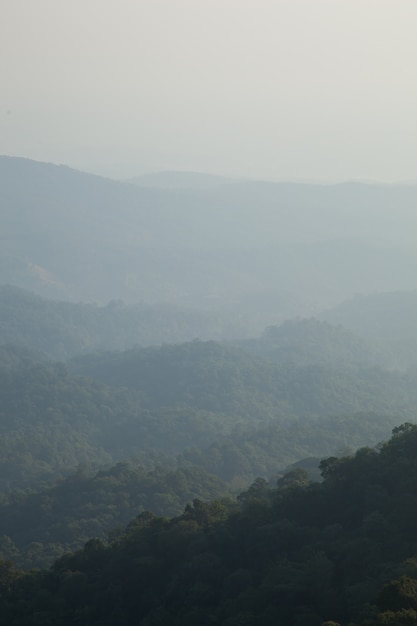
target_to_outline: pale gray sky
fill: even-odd
[[[0,153],[60,163],[114,177],[127,177],[154,170],[176,169],[265,178],[322,180],[371,179],[384,181],[417,179],[417,36],[417,0],[0,0]]]

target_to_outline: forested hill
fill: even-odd
[[[105,306],[49,300],[19,288],[8,286],[0,286],[0,344],[11,344],[40,351],[56,360],[64,360],[76,355],[107,350],[126,350],[136,345],[144,347],[153,345],[181,343],[195,338],[220,340],[230,336],[241,337],[247,336],[249,327],[245,320],[219,315],[213,312],[180,309],[167,305],[127,305],[120,301],[113,301]],[[307,319],[288,320],[279,325],[271,326],[264,330],[260,337],[244,340],[235,339],[233,343],[247,352],[275,362],[298,365],[322,365],[341,369],[380,365],[389,365],[396,360],[384,344],[383,337],[379,336],[380,342],[365,339],[339,326],[311,318]],[[383,311],[375,308],[373,314],[375,327],[380,326],[386,317]],[[411,324],[409,328],[403,327],[404,336],[413,335]]]
[[[0,286],[0,344],[12,344],[41,351],[55,360],[64,360],[77,354],[101,350],[124,350],[140,344],[144,346],[165,343],[178,343],[198,337],[202,339],[220,339],[227,335],[233,334],[227,321],[221,319],[214,313],[181,309],[168,305],[127,305],[120,301],[113,301],[105,306],[91,304],[49,300],[28,291],[10,286]],[[245,324],[235,324],[234,334],[246,333]]]
[[[417,623],[417,568],[415,558],[417,515],[417,427],[406,425],[397,429],[389,442],[375,449],[362,448],[352,457],[330,458],[322,462],[323,484],[310,484],[304,472],[296,471],[280,480],[276,489],[259,480],[240,496],[238,505],[196,500],[178,517],[170,520],[142,513],[128,526],[124,534],[106,544],[97,540],[89,541],[82,551],[60,558],[50,571],[22,574],[4,562],[1,569],[0,622],[12,626],[34,626],[40,623],[61,626],[77,623],[93,626],[203,625],[328,626],[409,626]]]
[[[322,457],[353,446],[376,443],[398,420],[398,412],[367,413],[303,418],[275,408],[272,416],[270,404],[261,405],[262,393],[251,399],[254,416],[248,408],[249,396],[243,392],[246,378],[239,378],[237,369],[231,369],[228,383],[234,403],[228,404],[223,380],[225,356],[217,344],[202,345],[195,343],[204,356],[211,352],[213,361],[208,367],[208,373],[218,359],[219,387],[213,387],[212,373],[200,381],[202,404],[216,402],[210,410],[195,406],[195,398],[187,394],[189,404],[181,397],[181,405],[160,406],[158,391],[166,386],[161,371],[150,368],[147,379],[156,396],[144,395],[140,389],[117,388],[70,373],[65,366],[38,360],[37,355],[22,349],[4,348],[0,349],[0,458],[0,552],[25,568],[50,564],[54,556],[78,547],[92,536],[105,538],[110,531],[144,509],[166,515],[179,514],[186,503],[195,497],[203,499],[237,491],[258,476],[268,477],[281,473],[286,465],[307,457]],[[237,365],[243,369],[246,361],[239,362],[240,351],[230,351]],[[111,464],[131,457],[136,461],[107,469]],[[381,397],[372,402],[384,407]],[[249,387],[250,396],[255,393],[256,387]],[[199,359],[194,355],[193,362],[196,368]],[[355,392],[348,385],[345,394]]]
[[[218,411],[255,420],[264,420],[281,415],[314,415],[350,413],[358,411],[385,411],[390,412],[413,407],[416,399],[415,383],[413,378],[404,374],[382,370],[374,367],[364,368],[359,371],[344,371],[317,365],[301,367],[274,363],[246,353],[242,350],[215,342],[192,341],[185,344],[133,349],[122,353],[90,355],[74,359],[71,363],[72,370],[77,373],[95,378],[107,384],[131,388],[139,392],[147,406],[152,407],[187,405],[210,411]]]
[[[417,367],[417,290],[407,291],[382,292],[365,295],[357,295],[353,298],[343,302],[336,307],[322,312],[318,317],[333,324],[341,324],[369,341],[373,341],[384,346],[386,353],[390,355],[391,362],[398,367]]]
[[[162,456],[152,469],[147,469],[141,464],[119,463],[108,469],[93,472],[85,465],[69,476],[37,491],[16,491],[0,499],[0,552],[3,559],[9,558],[19,567],[28,570],[33,568],[49,567],[58,556],[80,548],[93,537],[105,539],[110,535],[117,536],[132,518],[145,511],[151,511],[157,515],[171,516],[180,515],[187,504],[195,498],[207,500],[230,497],[230,491],[224,482],[200,468],[189,464],[181,468],[168,465]]]
[[[338,369],[354,369],[372,366],[389,367],[394,360],[392,355],[386,348],[383,341],[373,341],[372,338],[365,339],[344,328],[340,325],[336,325],[313,318],[303,319],[287,320],[279,326],[275,325],[267,327],[260,337],[236,341],[232,343],[245,351],[271,361],[283,364],[294,364],[298,366],[321,365]],[[375,310],[375,321],[379,313]]]
[[[320,458],[360,445],[376,445],[400,419],[413,419],[417,385],[412,377],[373,368],[365,370],[338,370],[313,365],[301,367],[277,364],[250,355],[239,349],[214,342],[195,341],[184,344],[131,350],[124,353],[110,353],[80,358],[67,365],[48,362],[43,356],[23,348],[0,347],[0,519],[0,551],[25,567],[50,563],[52,558],[94,536],[105,537],[113,528],[145,508],[167,515],[179,514],[187,501],[237,492],[259,476],[267,478],[281,474],[286,465],[312,456]],[[132,464],[109,468],[111,464],[132,459]]]
[[[359,373],[338,371],[317,366],[298,368],[270,363],[217,343],[196,341],[181,345],[142,349],[81,359],[71,364],[72,372],[64,364],[51,364],[22,349],[4,348],[0,351],[0,423],[1,489],[6,491],[29,486],[38,488],[86,463],[92,468],[134,457],[149,464],[149,456],[168,455],[199,466],[236,486],[242,486],[258,475],[268,475],[303,457],[329,454],[344,446],[368,444],[386,436],[390,428],[401,419],[413,419],[417,385],[411,376],[371,369]]]
[[[402,185],[307,185],[194,179],[194,184],[165,185],[166,174],[152,186],[119,182],[28,159],[0,157],[0,555],[23,569],[52,566],[50,570],[22,573],[0,559],[0,626],[216,626],[335,626],[417,625],[417,425],[417,340],[417,293],[414,270],[417,259],[417,187]],[[377,290],[372,296],[349,297]]]

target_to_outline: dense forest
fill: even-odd
[[[54,360],[64,360],[79,355],[94,352],[127,350],[135,345],[143,347],[184,342],[198,338],[202,340],[227,340],[248,353],[280,363],[303,365],[313,364],[346,369],[361,366],[379,366],[392,369],[405,369],[415,366],[417,361],[415,340],[417,312],[417,292],[396,292],[357,297],[342,303],[336,308],[318,313],[316,318],[298,318],[271,325],[254,337],[249,332],[250,325],[245,316],[219,315],[214,312],[180,308],[166,304],[152,305],[140,304],[130,305],[114,300],[103,306],[46,299],[31,292],[8,285],[0,287],[0,345],[9,344],[42,352]]]
[[[8,343],[40,351],[57,360],[64,360],[75,355],[100,350],[124,350],[136,344],[144,346],[185,341],[198,337],[202,339],[220,339],[230,334],[231,324],[221,320],[215,313],[180,309],[172,305],[164,304],[154,305],[138,304],[129,306],[120,301],[111,301],[106,306],[60,301],[48,300],[25,290],[9,286],[0,286],[0,344]],[[243,336],[246,332],[243,322],[240,327]]]
[[[175,346],[135,349],[122,353],[83,357],[68,364],[45,362],[11,347],[2,349],[3,361],[0,366],[2,487],[6,489],[29,487],[87,463],[97,466],[156,452],[196,459],[223,479],[250,480],[274,466],[280,468],[305,456],[329,453],[349,440],[347,422],[334,417],[361,414],[361,425],[351,429],[351,445],[360,445],[385,436],[399,419],[411,419],[416,398],[415,376],[371,368],[360,372],[326,369],[321,366],[285,366],[258,359],[239,350],[213,342],[195,342]],[[210,461],[215,446],[218,459],[217,470]],[[248,445],[253,447],[253,454],[247,455]],[[286,442],[295,438],[294,443],[289,447]],[[229,459],[226,467],[221,457]],[[314,430],[321,435],[310,436]]]
[[[3,559],[11,559],[17,566],[27,570],[36,567],[49,567],[58,556],[81,547],[93,537],[104,540],[111,536],[116,537],[131,519],[145,511],[151,511],[158,515],[173,516],[181,514],[187,504],[197,498],[208,500],[228,497],[229,489],[225,483],[196,466],[169,469],[161,458],[153,470],[146,470],[143,465],[119,463],[109,469],[92,472],[82,466],[74,473],[51,486],[33,491],[16,490],[1,500],[0,507],[0,550]]]
[[[49,360],[61,333],[45,338],[41,313],[38,322],[25,328],[31,347],[43,336],[49,354],[9,344],[0,347],[0,422],[1,554],[22,568],[47,567],[63,553],[79,548],[93,536],[105,540],[144,510],[166,516],[180,515],[186,504],[194,499],[233,498],[259,476],[274,483],[292,463],[295,469],[305,469],[317,481],[320,458],[386,439],[393,426],[412,417],[416,399],[415,377],[410,374],[379,369],[375,364],[376,353],[343,329],[315,320],[301,320],[266,329],[261,338],[231,343],[194,341],[186,343],[133,348],[126,351],[82,354],[64,363]],[[32,296],[22,305],[22,292],[3,289],[10,310],[25,311],[24,320],[34,308]],[[34,299],[46,314],[51,303]],[[23,322],[18,315],[9,315],[19,329]],[[62,331],[68,320],[61,315]]]
[[[46,327],[38,323],[28,328],[28,346],[5,344],[0,348],[1,449],[0,538],[0,622],[15,625],[115,624],[280,624],[292,626],[414,624],[417,618],[417,574],[413,542],[414,460],[417,449],[417,428],[408,423],[415,418],[416,388],[415,372],[380,368],[381,344],[363,341],[352,332],[322,321],[302,319],[267,328],[259,338],[231,342],[195,341],[87,354],[82,348],[66,363],[51,360],[53,353],[33,349]]]
[[[259,478],[233,502],[218,500],[205,503],[196,498],[179,516],[169,519],[148,513],[140,513],[122,533],[105,541],[90,540],[81,551],[58,558],[51,570],[24,574],[6,562],[2,562],[0,614],[2,623],[18,626],[82,624],[93,626],[107,624],[180,625],[193,624],[315,626],[338,624],[357,626],[408,625],[417,623],[417,578],[415,529],[417,509],[417,426],[405,424],[395,429],[389,442],[374,448],[363,448],[350,456],[321,461],[322,483],[311,483],[303,470],[295,470],[282,477],[274,488]]]

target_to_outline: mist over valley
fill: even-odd
[[[180,559],[169,560],[183,540],[195,559],[205,560],[195,576],[204,577],[210,562],[222,562],[222,585],[239,578],[238,608],[251,600],[249,615],[265,614],[256,606],[273,570],[286,581],[298,561],[304,583],[296,578],[290,595],[311,587],[311,562],[302,551],[323,555],[317,569],[329,567],[333,601],[314,593],[304,623],[321,626],[326,615],[362,617],[361,590],[340,608],[352,567],[347,551],[373,533],[382,553],[387,545],[382,527],[395,531],[399,524],[394,512],[402,495],[389,482],[403,480],[404,462],[413,476],[417,401],[416,186],[351,183],[330,185],[238,180],[187,172],[163,172],[120,182],[64,167],[20,158],[0,157],[0,165],[0,493],[0,552],[4,569],[1,587],[10,578],[14,596],[39,605],[54,620],[82,614],[87,605],[95,617],[81,620],[86,626],[105,619],[87,593],[57,611],[53,598],[67,592],[61,582],[40,601],[25,590],[25,582],[38,575],[38,590],[48,587],[47,577],[80,576],[80,589],[92,579],[101,598],[104,575],[114,582],[124,580],[115,562],[132,567],[124,551],[132,544],[157,560],[141,562],[147,577],[154,566],[156,588],[164,587],[163,558],[153,543],[153,528],[167,541],[165,601],[153,595],[150,609],[138,608],[123,585],[121,593],[132,605],[122,610],[127,625],[139,613],[143,624],[175,624],[188,612],[176,606],[180,588],[171,596],[169,580],[185,576]],[[385,565],[394,577],[407,574],[411,530],[401,526],[404,540],[392,541],[390,561]],[[226,599],[203,601],[196,591],[192,606],[204,616],[208,605],[218,624],[230,624],[235,611]],[[388,578],[381,573],[370,583],[366,576],[383,562],[375,558],[365,562],[361,588],[372,599]],[[268,603],[270,614],[297,626],[292,600],[284,600],[281,607]],[[240,533],[259,543],[262,566],[254,564],[250,547],[240,545]],[[19,624],[19,612],[11,597],[0,609],[10,624]],[[271,532],[275,566],[262,561]],[[230,562],[230,541],[238,541],[240,557]],[[337,588],[336,561],[341,563],[346,580]],[[215,594],[216,583],[205,579],[204,588]],[[107,623],[115,625],[117,612],[111,609]],[[205,545],[202,553],[194,542],[197,535]],[[146,621],[150,615],[163,615],[162,621]],[[415,500],[414,486],[403,496]],[[372,614],[383,614],[383,605],[377,605]],[[236,539],[220,539],[225,531]]]

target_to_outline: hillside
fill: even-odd
[[[189,407],[168,406],[151,410],[138,391],[111,387],[84,377],[73,376],[63,364],[52,364],[39,361],[34,356],[9,348],[0,350],[2,361],[0,368],[0,445],[1,469],[0,492],[7,492],[21,488],[38,488],[68,474],[80,465],[97,468],[134,456],[149,467],[166,455],[175,455],[191,445],[202,446],[229,434],[238,419],[234,417]]]
[[[343,302],[336,307],[322,312],[319,317],[333,324],[341,324],[346,328],[350,329],[362,337],[375,343],[385,350],[393,364],[398,367],[417,367],[417,290],[409,291],[382,292],[365,295],[357,295],[353,298]]]
[[[40,351],[56,360],[63,360],[78,354],[103,350],[124,350],[137,345],[145,346],[166,343],[178,343],[199,337],[203,339],[219,339],[232,333],[231,325],[214,313],[180,309],[169,305],[127,305],[120,301],[113,301],[105,306],[49,300],[22,289],[9,286],[0,286],[0,345],[7,343]],[[239,334],[239,325],[235,324],[234,332]],[[245,334],[243,323],[240,331]]]
[[[249,334],[249,323],[244,319],[208,311],[181,309],[172,305],[130,305],[115,300],[104,306],[44,299],[33,293],[12,286],[0,286],[0,345],[8,343],[44,353],[55,360],[64,360],[76,355],[104,351],[123,351],[138,345],[144,347],[169,343],[181,343],[197,338],[202,340],[238,337],[230,343],[248,353],[278,363],[297,366],[318,365],[340,369],[376,366],[393,368],[402,366],[400,352],[404,353],[411,364],[416,359],[417,349],[414,338],[416,334],[413,311],[417,310],[415,292],[409,292],[358,297],[320,315],[334,320],[334,324],[313,318],[297,318],[266,328],[259,337],[241,339]]]
[[[319,366],[301,367],[276,365],[214,342],[195,342],[177,346],[137,349],[122,353],[80,358],[71,363],[71,370],[62,364],[51,364],[22,349],[4,348],[0,351],[0,421],[1,491],[6,492],[21,488],[39,488],[73,471],[81,464],[96,468],[134,457],[149,467],[166,457],[176,457],[179,463],[197,465],[240,488],[258,475],[265,476],[303,457],[329,454],[344,446],[373,443],[386,436],[398,419],[412,419],[416,398],[415,378],[409,376],[372,369],[358,373],[329,370]],[[345,419],[357,413],[358,418]]]
[[[108,543],[92,540],[81,550],[58,560],[50,571],[22,574],[3,563],[1,579],[0,614],[2,622],[14,626],[35,626],[41,617],[44,623],[62,625],[77,623],[108,626],[161,624],[175,626],[195,624],[305,626],[383,626],[412,626],[417,620],[417,569],[415,559],[417,495],[417,426],[404,425],[395,429],[391,440],[375,449],[362,448],[353,456],[326,459],[321,465],[324,482],[311,484],[303,471],[294,471],[280,480],[274,489],[260,479],[239,496],[237,504],[214,501],[208,504],[196,499],[180,516],[170,520],[143,513],[130,523],[125,533]]]
[[[144,302],[148,304],[167,302],[182,307],[214,310],[250,324],[252,333],[296,315],[310,315],[353,295],[374,290],[415,289],[416,233],[415,205],[417,198],[417,187],[350,184],[329,186],[241,181],[210,189],[162,189],[136,186],[82,173],[66,167],[15,158],[0,157],[0,214],[2,225],[0,284],[12,284],[55,299],[103,303],[121,299],[131,303]]]
[[[141,465],[119,463],[111,468],[94,472],[81,468],[75,473],[53,485],[33,493],[14,492],[0,502],[0,551],[3,558],[11,558],[16,565],[28,570],[34,567],[49,567],[55,559],[65,553],[79,549],[93,536],[104,540],[111,534],[115,537],[132,518],[145,511],[151,511],[156,514],[171,517],[182,513],[186,504],[197,498],[208,500],[227,496],[229,492],[225,483],[198,467],[189,465],[183,468],[168,468],[158,464],[152,469],[147,470]]]
[[[73,372],[99,380],[104,383],[133,389],[141,394],[142,400],[149,408],[186,405],[209,411],[220,411],[229,415],[242,416],[253,421],[270,419],[281,415],[289,417],[293,415],[307,416],[352,413],[359,411],[391,412],[404,407],[413,408],[416,398],[413,377],[372,367],[351,371],[318,365],[278,364],[249,354],[240,349],[216,342],[193,341],[185,344],[133,349],[122,353],[89,355],[73,359],[70,365]]]
[[[299,366],[320,365],[337,369],[350,369],[381,366],[386,365],[389,360],[389,356],[378,342],[368,341],[341,326],[312,318],[306,319],[287,320],[280,325],[276,325],[266,328],[260,337],[232,342],[246,352],[280,364],[293,364]],[[374,311],[375,324],[379,318],[379,311]]]
[[[284,468],[292,463],[310,468],[316,476],[318,459],[363,445],[373,445],[385,438],[399,419],[412,419],[416,398],[416,384],[412,376],[370,368],[326,368],[320,365],[279,364],[251,355],[240,349],[220,343],[195,341],[186,344],[134,349],[126,352],[85,355],[65,364],[49,362],[43,354],[9,345],[0,348],[0,471],[0,554],[25,568],[49,565],[56,556],[79,547],[93,536],[105,539],[108,533],[142,511],[171,516],[180,514],[188,501],[235,494],[260,475],[266,479],[282,475]],[[310,321],[307,326],[327,332],[330,326]]]

